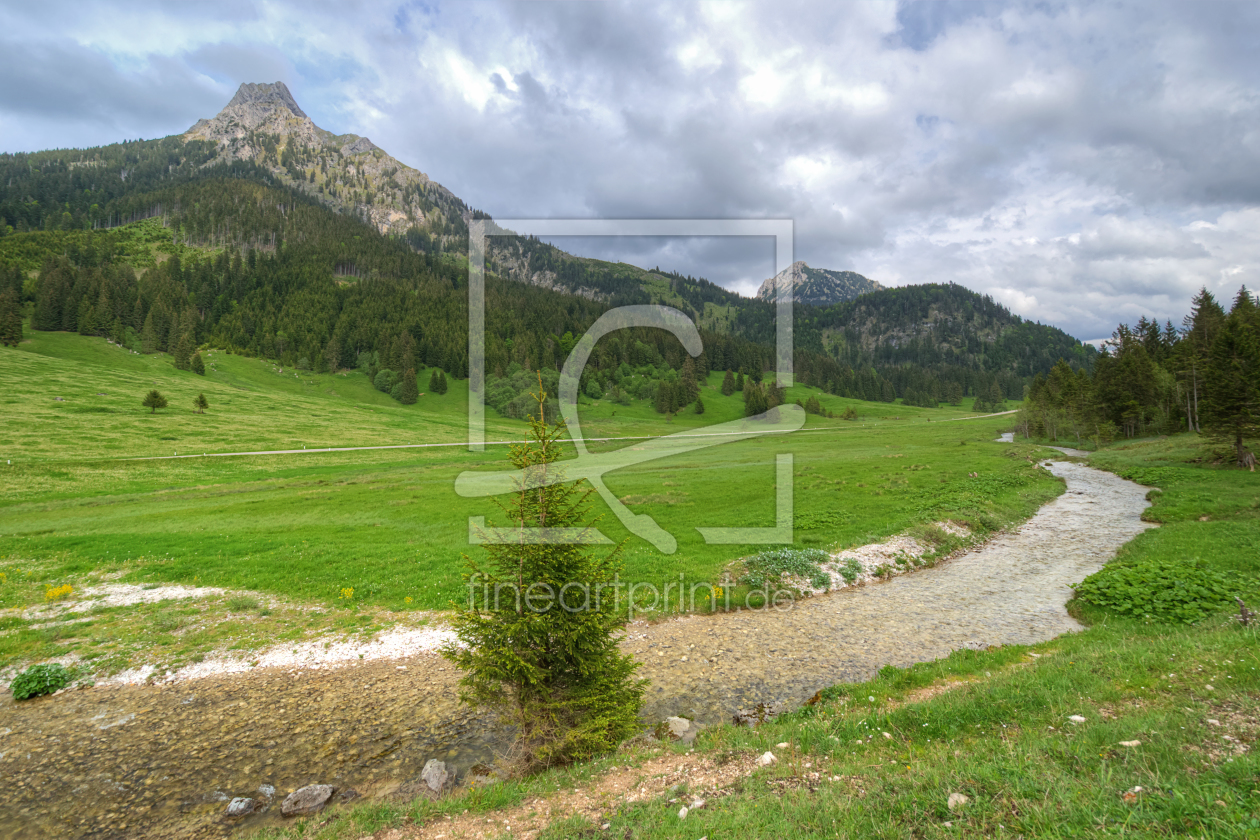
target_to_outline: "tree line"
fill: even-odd
[[[1103,443],[1118,438],[1188,431],[1203,433],[1231,445],[1239,465],[1254,466],[1254,457],[1245,444],[1260,431],[1260,313],[1255,299],[1245,286],[1238,291],[1228,312],[1205,287],[1196,294],[1179,328],[1142,317],[1135,326],[1120,323],[1096,360],[1091,374],[1058,362],[1048,375],[1035,377],[1029,388],[1028,401],[1020,412],[1017,429],[1025,436]]]

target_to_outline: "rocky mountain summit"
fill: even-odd
[[[862,294],[883,289],[880,284],[853,271],[836,271],[812,268],[803,261],[797,261],[774,277],[764,281],[757,292],[757,298],[773,302],[777,297],[777,288],[793,288],[794,302],[818,305],[828,305],[853,299]]]
[[[299,189],[338,209],[360,215],[383,233],[417,233],[423,236],[442,238],[457,233],[471,214],[463,201],[421,172],[398,161],[365,137],[352,134],[336,135],[316,125],[299,106],[284,82],[242,84],[233,98],[213,119],[201,119],[184,134],[185,141],[205,141],[218,145],[218,160],[248,160],[269,170],[286,185]]]

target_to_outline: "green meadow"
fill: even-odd
[[[539,835],[543,840],[602,836],[657,840],[704,837],[807,838],[1005,837],[1016,838],[1260,838],[1260,620],[1242,626],[1235,607],[1224,606],[1193,624],[1113,614],[1079,600],[1067,606],[1089,629],[1036,645],[958,651],[944,659],[903,669],[888,666],[872,681],[825,688],[815,703],[751,729],[727,726],[705,730],[694,744],[632,745],[598,760],[433,801],[363,804],[259,836],[342,840],[404,825],[440,826],[449,818],[474,813],[498,822],[497,810],[530,804],[542,811],[540,798],[595,787],[605,773],[634,768],[666,750],[685,760],[717,763],[772,751],[778,760],[716,795],[683,784],[632,803],[610,798],[594,820],[582,815],[557,820]],[[1260,484],[1256,474],[1215,466],[1212,447],[1196,436],[1182,434],[1165,439],[1123,442],[1095,453],[1090,462],[1155,487],[1145,518],[1161,524],[1122,547],[1115,564],[1199,558],[1210,570],[1234,574],[1238,594],[1254,607],[1260,598]],[[679,819],[679,807],[697,794],[708,795],[705,806]],[[965,805],[950,808],[951,793],[967,797]]]
[[[464,471],[507,469],[508,445],[492,443],[481,453],[466,448],[466,382],[451,380],[450,392],[405,407],[371,387],[362,373],[295,375],[263,360],[209,352],[206,377],[175,369],[168,355],[135,355],[100,339],[62,333],[37,333],[17,349],[0,349],[0,398],[7,418],[0,441],[0,573],[0,608],[43,602],[50,587],[81,587],[103,577],[142,584],[172,582],[249,590],[298,602],[347,607],[346,590],[354,607],[395,613],[444,608],[463,595],[463,555],[479,551],[469,544],[469,516],[500,524],[495,499],[458,497],[454,480]],[[794,541],[797,546],[840,547],[872,541],[947,517],[966,522],[981,534],[1025,518],[1063,486],[1033,464],[1030,448],[993,444],[1007,417],[970,420],[967,407],[930,409],[846,400],[801,387],[789,389],[789,401],[816,396],[837,416],[852,405],[860,416],[850,421],[810,416],[806,428],[790,435],[726,443],[621,469],[606,476],[609,489],[636,514],[648,514],[679,540],[676,553],[664,554],[630,534],[596,495],[591,510],[605,535],[623,546],[626,581],[719,581],[725,566],[763,546],[707,545],[696,528],[775,525],[775,455],[790,452],[794,459]],[[579,409],[587,437],[646,437],[695,430],[742,416],[741,395],[723,396],[715,373],[702,390],[705,414],[682,413],[668,420],[645,403],[584,402]],[[220,457],[185,457],[228,452],[449,443],[440,447]],[[487,411],[487,441],[520,440],[525,425]],[[153,414],[139,403],[151,387],[168,396],[169,407]],[[64,648],[43,645],[9,656],[52,655]],[[204,415],[192,408],[198,392],[211,403]],[[631,440],[592,445],[608,449],[634,444]]]

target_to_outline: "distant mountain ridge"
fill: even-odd
[[[836,271],[810,267],[803,261],[797,261],[784,271],[762,283],[756,295],[759,300],[774,301],[778,298],[777,290],[785,287],[793,290],[794,302],[825,306],[850,300],[860,295],[884,289],[882,285],[853,271]]]
[[[19,283],[24,302],[34,305],[41,329],[75,329],[99,336],[115,326],[141,331],[154,302],[130,288],[103,296],[96,280],[78,286],[66,264],[83,273],[121,264],[143,251],[146,283],[165,277],[168,299],[157,307],[156,334],[170,337],[172,323],[188,321],[195,339],[295,362],[342,355],[327,365],[352,366],[362,352],[391,353],[406,332],[416,344],[417,360],[461,376],[467,371],[465,322],[467,229],[472,219],[489,219],[426,175],[396,160],[363,136],[331,133],[314,124],[283,83],[243,84],[222,111],[176,136],[97,147],[0,155],[0,269],[43,277],[33,290]],[[700,277],[575,256],[530,236],[493,236],[486,253],[487,283],[498,299],[488,309],[487,358],[502,366],[556,366],[560,336],[581,334],[599,313],[620,305],[665,304],[696,320],[717,369],[766,370],[776,337],[775,290],[790,283],[799,306],[794,323],[797,380],[869,399],[932,391],[929,380],[962,382],[966,393],[988,393],[993,382],[1014,399],[1034,374],[1048,372],[1059,356],[1087,368],[1092,351],[1053,327],[1024,322],[999,305],[962,287],[929,285],[887,289],[858,273],[814,268],[801,261],[765,283],[751,300]],[[155,259],[127,223],[153,219],[142,234],[172,253],[191,247],[183,266]],[[646,333],[638,337],[674,365],[678,348]],[[615,361],[635,365],[646,357],[637,350]]]

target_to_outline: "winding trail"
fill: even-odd
[[[109,686],[17,703],[0,698],[0,776],[6,779],[6,800],[0,808],[0,828],[11,837],[224,837],[238,828],[280,823],[278,800],[297,787],[319,781],[368,796],[416,797],[420,770],[429,758],[442,758],[461,770],[489,757],[501,734],[491,723],[457,704],[455,670],[433,654],[318,671],[275,668],[155,686]],[[826,685],[869,678],[881,667],[933,660],[960,648],[1039,642],[1079,628],[1063,609],[1072,584],[1101,567],[1120,546],[1149,526],[1140,520],[1147,488],[1082,465],[1057,461],[1048,467],[1067,482],[1067,490],[1017,530],[932,569],[809,599],[789,610],[686,617],[632,629],[622,646],[643,661],[642,675],[651,680],[645,714],[652,721],[677,713],[710,723],[728,720],[734,709],[758,702],[799,703]],[[269,807],[238,826],[221,819],[227,797],[258,797]]]

